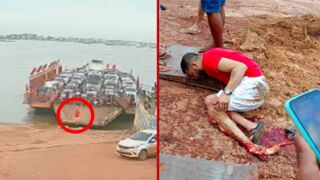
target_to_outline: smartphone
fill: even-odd
[[[285,103],[285,108],[291,118],[302,136],[303,136],[314,152],[319,162],[320,162],[320,89],[313,89],[297,96],[292,98]]]

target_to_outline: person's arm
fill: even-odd
[[[243,63],[226,58],[222,58],[219,63],[218,66],[218,70],[223,72],[230,73],[230,80],[226,86],[227,90],[228,88],[232,93],[240,83],[244,76],[244,75],[248,68],[247,67],[244,63]]]
[[[247,70],[247,66],[245,64],[226,58],[222,58],[218,64],[217,70],[222,71],[222,72],[231,73],[229,82],[226,86],[226,87],[229,91],[233,92],[240,83],[243,78],[244,75]],[[216,107],[222,111],[227,111],[230,99],[228,95],[226,95],[223,91],[222,95],[220,92],[215,98],[213,98],[211,102],[212,104],[218,106]]]

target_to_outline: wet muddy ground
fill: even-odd
[[[244,52],[255,60],[261,67],[270,85],[270,92],[263,107],[259,109],[245,114],[247,116],[257,115],[263,117],[265,134],[263,144],[267,145],[271,142],[282,141],[283,135],[279,128],[284,128],[292,124],[283,107],[286,100],[293,96],[312,88],[320,88],[320,15],[318,10],[320,6],[320,1],[276,1],[270,1],[266,2],[257,0],[253,1],[229,0],[226,6],[226,22],[224,32],[224,45],[228,48]],[[297,165],[294,145],[285,146],[280,153],[271,157],[266,161],[261,161],[250,154],[234,140],[226,136],[209,123],[204,103],[204,97],[214,92],[164,80],[160,80],[160,110],[161,152],[165,153],[212,160],[245,164],[254,164],[258,166],[260,179],[294,179]],[[211,43],[211,35],[205,18],[201,24],[202,32],[197,35],[190,35],[185,33],[186,29],[193,24],[197,10],[198,1],[194,0],[179,1],[166,0],[162,2],[168,9],[160,13],[160,41],[162,50],[173,44],[178,44],[201,47]]]

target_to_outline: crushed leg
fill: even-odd
[[[209,119],[212,124],[217,125],[218,124],[216,119],[212,116],[209,116]]]
[[[243,142],[242,144],[248,152],[254,155],[260,159],[261,160],[267,160],[269,156],[278,153],[280,150],[280,145],[273,145],[273,146],[268,148],[258,145],[256,145],[251,142]]]
[[[273,146],[268,148],[258,145],[254,144],[251,142],[243,142],[242,144],[246,149],[249,152],[253,154],[260,155],[270,155],[275,154],[280,151],[280,145],[273,145]]]
[[[231,131],[230,131],[223,126],[220,122],[213,114],[209,109],[208,113],[210,122],[214,121],[218,126],[219,130],[224,133],[224,134],[233,138],[239,141],[240,144],[250,153],[257,156],[260,160],[265,160],[269,157],[268,156],[278,153],[280,151],[280,147],[282,146],[289,145],[288,143],[283,143],[275,145],[273,145],[270,147],[266,147],[254,144],[253,142],[249,141],[244,141],[239,137]]]

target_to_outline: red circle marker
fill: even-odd
[[[63,101],[59,106],[56,113],[57,117],[56,116],[57,122],[61,128],[65,130],[67,132],[74,134],[78,134],[83,132],[89,129],[92,125],[93,124],[95,115],[94,114],[94,110],[92,106],[89,102],[82,98],[78,98],[74,97],[75,98],[69,98]],[[73,129],[67,128],[62,122],[60,115],[62,108],[67,104],[75,101],[82,102],[84,104],[89,108],[91,116],[89,122],[84,128],[75,130]]]

